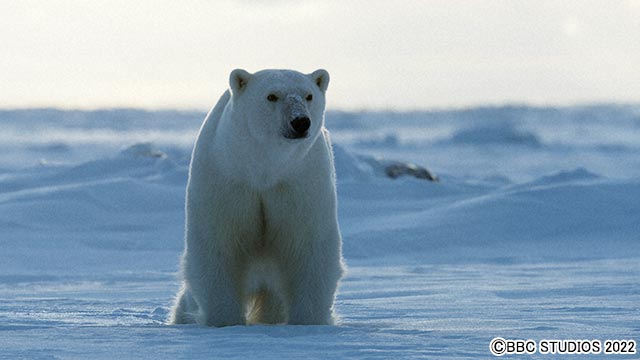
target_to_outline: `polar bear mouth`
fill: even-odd
[[[288,131],[286,133],[285,131],[284,137],[288,139],[303,139],[308,137],[308,131],[303,132],[305,133],[300,133]]]

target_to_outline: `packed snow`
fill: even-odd
[[[489,344],[493,338],[518,339],[640,339],[640,106],[603,105],[565,108],[493,107],[423,112],[328,112],[326,121],[335,146],[340,221],[348,272],[340,287],[335,306],[341,318],[339,326],[243,326],[212,328],[190,325],[166,325],[168,311],[178,288],[178,261],[183,245],[184,192],[191,149],[204,113],[123,109],[84,112],[46,109],[0,111],[0,359],[223,358],[381,358],[491,359]],[[438,181],[416,177],[410,172],[392,180],[385,170],[391,163],[426,168]],[[574,358],[568,355],[537,355],[509,355],[508,358]],[[635,355],[599,355],[580,358],[639,358]]]

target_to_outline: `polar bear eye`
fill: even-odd
[[[312,101],[313,98],[312,94],[308,94],[310,95],[307,95],[306,100],[307,101]]]
[[[280,98],[274,94],[270,94],[267,96],[267,100],[271,102],[275,102]]]

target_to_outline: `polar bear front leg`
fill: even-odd
[[[289,269],[297,269],[289,274],[289,291],[290,297],[289,324],[296,325],[335,325],[335,318],[333,308],[338,282],[343,272],[343,266],[340,260],[339,250],[335,250],[334,254],[325,253],[321,256],[310,256],[293,261],[298,264]]]
[[[190,269],[192,276],[188,276],[189,286],[193,299],[197,303],[198,311],[195,319],[198,324],[217,327],[239,325],[245,325],[244,307],[241,294],[241,289],[238,288],[237,274],[232,271],[234,264],[230,264],[228,259],[223,259],[207,258],[207,259],[196,261],[198,265]]]
[[[192,314],[197,314],[198,308],[185,284],[183,284],[179,292],[176,297],[175,303],[172,307],[169,320],[169,324],[189,324],[197,322]]]

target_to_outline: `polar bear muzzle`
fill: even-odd
[[[295,139],[304,138],[308,136],[308,129],[310,128],[311,122],[308,116],[303,116],[301,117],[297,117],[293,119],[290,123],[290,130],[285,135],[286,138]]]

